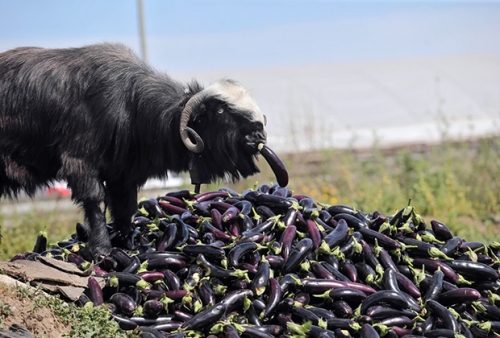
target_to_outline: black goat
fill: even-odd
[[[154,70],[123,45],[108,43],[68,49],[17,48],[0,54],[0,196],[16,197],[23,189],[30,197],[40,188],[55,180],[66,180],[72,191],[72,199],[83,208],[86,222],[89,227],[89,247],[94,257],[110,252],[111,246],[102,205],[105,201],[110,208],[114,226],[125,236],[132,230],[131,219],[137,209],[137,190],[151,177],[166,177],[168,171],[176,173],[192,170],[200,181],[211,181],[221,178],[236,180],[259,172],[255,162],[257,144],[266,141],[265,119],[254,101],[243,87],[231,80],[222,80],[204,88],[195,81],[186,85]]]

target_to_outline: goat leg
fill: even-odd
[[[125,239],[133,232],[132,219],[137,210],[137,190],[136,186],[130,184],[126,184],[122,181],[120,182],[107,182],[106,189],[107,187],[107,199],[113,221],[114,228],[120,232],[121,236]]]

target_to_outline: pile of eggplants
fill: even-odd
[[[453,235],[446,225],[434,220],[427,224],[410,204],[391,215],[378,212],[367,213],[346,205],[325,205],[278,185],[264,184],[240,193],[227,188],[196,194],[188,190],[170,192],[160,197],[140,200],[134,221],[135,231],[125,239],[108,223],[113,250],[93,266],[85,247],[86,236],[80,223],[70,239],[48,248],[43,233],[39,236],[33,252],[18,255],[12,259],[35,259],[42,254],[76,263],[81,269],[94,269],[86,292],[79,302],[108,307],[112,318],[125,330],[138,330],[142,337],[301,337],[500,337],[499,245],[474,242]],[[107,285],[101,289],[94,276],[103,276]]]

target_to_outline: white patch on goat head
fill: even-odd
[[[205,89],[210,95],[217,96],[226,102],[235,109],[245,111],[251,112],[251,121],[258,121],[265,125],[265,118],[254,99],[253,99],[248,90],[236,82],[229,80],[222,80],[212,84]]]

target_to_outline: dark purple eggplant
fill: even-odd
[[[447,241],[454,237],[450,229],[444,224],[440,222],[435,220],[431,220],[430,224],[433,232],[437,239],[444,241]]]
[[[373,268],[368,264],[364,262],[358,262],[354,264],[360,280],[362,280],[365,284],[369,284],[370,285],[375,283],[377,276],[377,274]]]
[[[163,273],[159,271],[144,271],[136,274],[143,280],[149,283],[153,283],[160,280],[163,280],[165,277]]]
[[[190,256],[195,258],[200,253],[210,258],[218,260],[222,260],[225,256],[225,251],[221,248],[214,245],[196,244],[188,244],[181,247],[180,250],[184,253]]]
[[[362,219],[348,213],[339,213],[332,217],[338,222],[341,219],[345,220],[350,228],[352,228],[356,231],[357,231],[361,228],[367,228],[368,226],[368,222],[366,219]]]
[[[288,260],[296,234],[296,226],[294,225],[289,225],[282,233],[281,237],[279,241],[281,245],[281,254],[285,261],[285,262]]]
[[[294,206],[294,203],[292,199],[279,196],[275,195],[265,194],[260,194],[256,196],[256,205],[269,207],[272,210],[276,210],[281,212],[290,208]]]
[[[396,271],[398,270],[396,264],[387,250],[382,247],[379,247],[379,253],[378,257],[380,263],[384,269],[384,270],[388,269],[392,269]]]
[[[164,309],[164,305],[161,301],[153,299],[144,302],[142,306],[143,308],[143,312],[145,317],[154,318],[158,317],[163,310]]]
[[[320,319],[316,314],[306,308],[302,307],[298,306],[300,307],[295,307],[291,308],[292,320],[297,321],[303,322],[304,321],[309,321],[314,325],[318,325],[318,323]]]
[[[383,247],[390,250],[403,248],[399,242],[392,238],[380,232],[373,230],[369,228],[360,228],[358,231],[362,234],[364,239],[370,243],[374,244],[374,241],[377,240],[378,244]]]
[[[91,265],[90,262],[86,261],[83,257],[75,253],[71,252],[67,255],[67,260],[70,262],[74,263],[80,269],[84,271],[88,269]]]
[[[110,253],[110,256],[117,262],[118,268],[122,270],[130,264],[131,260],[131,256],[121,248],[113,247]]]
[[[111,317],[118,323],[119,327],[123,330],[133,330],[138,327],[137,323],[129,318],[125,317],[115,314],[111,314]]]
[[[438,249],[446,255],[452,255],[458,250],[460,246],[463,241],[464,240],[460,237],[456,236],[448,240],[442,245]]]
[[[311,219],[307,219],[306,221],[307,229],[309,236],[312,240],[314,249],[317,249],[321,243],[322,238],[316,222],[315,221]]]
[[[379,323],[386,326],[391,327],[395,326],[402,327],[410,328],[413,327],[413,323],[412,319],[406,316],[405,316],[399,315],[401,316],[396,316],[388,318],[383,319],[378,322]]]
[[[353,215],[353,216],[356,215],[357,211],[352,207],[344,205],[338,204],[337,205],[333,205],[328,207],[327,210],[332,216],[334,216],[341,213],[345,213]]]
[[[327,322],[327,328],[331,330],[337,329],[337,328],[353,332],[358,331],[361,329],[361,325],[355,321],[351,319],[347,318],[336,318],[332,319],[328,319]]]
[[[384,269],[380,263],[373,250],[372,246],[362,239],[358,242],[360,242],[363,252],[363,255],[365,262],[369,264],[376,272],[378,275],[382,275],[384,271]],[[358,233],[360,232],[355,232]],[[354,233],[353,236],[354,238]]]
[[[404,309],[398,309],[388,306],[380,305],[376,305],[368,308],[366,314],[375,320],[381,320],[387,318],[401,316],[405,316],[411,318],[417,317],[417,313],[410,310]]]
[[[256,250],[259,248],[259,244],[258,244],[254,242],[246,242],[235,245],[229,252],[228,255],[228,262],[229,266],[236,267],[240,266],[240,259],[248,253]]]
[[[355,266],[353,262],[349,259],[345,259],[344,263],[341,266],[341,272],[346,276],[353,282],[358,282],[358,271]]]
[[[343,300],[355,306],[359,305],[367,296],[365,292],[347,287],[342,287],[340,288],[336,288],[329,291],[325,292],[325,296],[334,301]]]
[[[270,277],[270,266],[267,260],[264,259],[260,261],[259,267],[254,276],[251,283],[250,283],[249,287],[257,297],[261,296],[266,290],[267,285]]]
[[[250,216],[245,214],[240,214],[240,216],[237,221],[238,226],[239,230],[241,233],[246,232],[254,228],[254,224]]]
[[[159,241],[157,245],[157,251],[163,251],[170,250],[175,246],[173,245],[177,242],[178,228],[174,223],[168,223],[165,227],[163,234]]]
[[[429,330],[425,332],[424,331],[424,336],[428,338],[453,338],[457,337],[456,332],[452,330],[448,329],[440,328],[434,328],[436,329]]]
[[[117,282],[119,286],[127,285],[130,286],[134,286],[141,290],[149,287],[149,283],[145,281],[139,276],[135,274],[130,273],[118,272],[111,272],[102,276],[108,279],[108,283],[112,284]]]
[[[176,271],[184,267],[186,267],[187,263],[185,259],[180,259],[182,258],[163,256],[164,257],[159,256],[159,257],[148,260],[147,263],[148,269],[170,269],[174,271]]]
[[[274,255],[269,255],[265,256],[265,259],[269,261],[270,267],[275,270],[279,270],[284,266],[285,262],[285,261],[282,256]]]
[[[344,282],[336,280],[316,279],[311,279],[307,278],[305,279],[300,279],[298,286],[301,290],[314,294],[320,294],[335,288],[350,288],[362,291],[367,294],[373,294],[378,292],[369,286],[361,283],[349,282]]]
[[[206,201],[210,201],[220,197],[221,198],[225,198],[229,197],[229,193],[226,191],[222,190],[218,190],[216,191],[209,191],[195,195],[194,198],[196,201],[200,203]]]
[[[214,234],[215,238],[220,239],[224,241],[228,241],[231,240],[231,235],[230,235],[224,231],[217,228],[208,220],[205,219],[202,223],[201,227],[200,228],[200,232],[203,233],[209,232]]]
[[[363,324],[359,332],[360,334],[360,338],[379,338],[380,336],[378,332],[372,327],[372,325],[371,325],[367,323]]]
[[[140,259],[136,256],[132,256],[134,257],[131,257],[129,265],[125,267],[124,268],[121,272],[130,273],[136,273],[140,266]]]
[[[137,305],[135,301],[128,295],[127,294],[118,292],[119,293],[115,293],[109,298],[110,302],[111,302],[117,306],[119,312],[124,314],[128,316],[131,316],[135,311],[137,307]]]
[[[294,207],[290,208],[285,212],[285,213],[283,217],[283,222],[285,227],[287,228],[290,226],[295,225],[296,220],[298,211],[298,208]]]
[[[233,325],[229,324],[224,326],[224,337],[227,338],[240,338],[240,335],[236,328]]]
[[[316,278],[325,279],[336,279],[336,278],[332,273],[332,272],[327,269],[322,263],[323,262],[316,261],[312,261],[310,265],[311,265],[311,272],[313,272]]]
[[[158,325],[164,323],[169,323],[175,320],[175,317],[172,315],[167,315],[163,314],[154,318],[149,318],[141,316],[133,316],[129,318],[131,320],[141,327]]]
[[[88,277],[88,295],[91,302],[96,306],[102,305],[104,302],[102,289],[97,280],[93,277]]]
[[[181,215],[184,213],[189,211],[188,209],[181,207],[175,205],[169,202],[161,200],[161,197],[159,201],[158,199],[158,204],[162,210],[166,215]]]
[[[110,256],[105,256],[101,255],[99,258],[98,266],[104,270],[107,271],[116,271],[118,264],[114,258]]]
[[[268,296],[268,300],[265,308],[262,315],[265,318],[267,318],[273,314],[282,298],[282,294],[280,285],[278,281],[274,278],[269,278]]]
[[[286,187],[288,183],[289,179],[288,172],[285,165],[279,157],[268,146],[263,143],[259,143],[258,148],[260,153],[269,164],[276,177],[277,183],[282,187]]]
[[[446,306],[450,306],[454,304],[466,302],[470,303],[471,302],[479,300],[481,297],[481,293],[477,290],[473,288],[467,287],[463,287],[457,289],[444,292],[440,294],[437,300],[441,305]]]
[[[179,277],[176,273],[169,269],[161,269],[163,270],[159,270],[164,274],[165,277],[164,280],[170,291],[171,290],[179,290],[181,287],[181,281]]]
[[[236,207],[233,205],[234,206],[230,206],[222,215],[222,223],[227,225],[235,221],[238,217],[240,213],[240,210]]]
[[[36,239],[35,246],[34,244],[33,252],[37,253],[41,253],[47,250],[47,240],[48,242],[47,235],[47,231],[43,230],[41,230]]]
[[[341,318],[352,318],[354,311],[350,304],[343,300],[337,300],[339,301],[335,301],[328,305],[336,317]]]
[[[178,330],[183,324],[183,322],[172,321],[170,322],[157,324],[150,327],[154,329],[155,329],[159,331],[166,332],[170,332]],[[172,334],[168,337],[173,338],[174,338]]]
[[[199,283],[198,287],[200,298],[205,306],[210,306],[215,305],[216,301],[216,296],[212,286],[208,280],[206,279],[202,279]]]
[[[213,277],[224,278],[234,278],[247,277],[247,271],[243,270],[231,268],[225,269],[223,267],[216,265],[208,260],[203,254],[199,254],[197,258],[197,262],[203,266],[207,271],[209,275]]]
[[[427,301],[425,305],[428,310],[433,314],[441,319],[443,323],[443,328],[451,330],[455,332],[459,332],[460,328],[456,319],[450,310],[436,301],[431,299]]]
[[[384,289],[389,290],[395,291],[401,294],[401,290],[398,284],[397,278],[396,275],[396,271],[391,269],[387,269],[389,270],[384,271],[381,282],[381,285]]]
[[[328,255],[334,247],[342,245],[346,241],[349,235],[349,228],[346,221],[342,218],[337,224],[334,230],[332,231],[323,238],[319,251]]]
[[[264,219],[268,219],[272,217],[275,217],[276,215],[272,208],[267,206],[268,205],[259,205],[255,210],[259,216],[260,216]]]
[[[406,298],[402,294],[392,290],[380,290],[368,296],[363,302],[360,309],[361,314],[365,314],[368,308],[375,305],[386,304],[402,309],[408,309],[408,302]]]
[[[452,261],[446,261],[445,264],[461,274],[465,275],[469,278],[475,280],[496,280],[500,277],[498,271],[487,265],[483,263],[477,262],[468,261],[460,260],[454,260]]]
[[[229,292],[222,298],[221,303],[223,303],[226,307],[228,314],[236,309],[241,308],[245,299],[253,296],[253,292],[249,289],[239,289],[241,290],[236,290]]]
[[[294,273],[288,273],[279,279],[279,281],[281,292],[282,295],[286,295],[295,291],[298,283],[300,281],[298,276]]]
[[[140,326],[142,327],[139,327],[139,332],[140,330],[139,337],[142,338],[164,338],[165,336],[159,331],[151,327],[144,326]]]
[[[447,256],[434,245],[420,240],[399,235],[400,236],[396,236],[396,239],[407,246],[407,251],[411,253],[415,251],[417,256],[433,258],[437,258],[452,259]]]
[[[461,278],[453,268],[441,261],[432,259],[424,258],[416,258],[412,260],[413,266],[417,268],[424,266],[427,271],[433,272],[439,268],[444,274],[444,278],[455,284],[458,284],[461,280]]]
[[[340,281],[348,282],[352,281],[335,267],[331,264],[324,261],[323,261],[320,263],[322,267],[323,267],[335,278],[332,278]],[[329,278],[324,278],[327,279],[331,279]]]
[[[406,276],[398,271],[396,271],[396,278],[401,291],[405,292],[410,295],[414,298],[417,299],[421,297],[421,292],[411,279]]]
[[[313,241],[309,238],[304,238],[298,242],[293,248],[290,255],[283,268],[283,274],[291,272],[295,272],[306,257],[313,249]]]
[[[441,294],[443,285],[444,273],[440,270],[435,270],[431,282],[426,292],[423,297],[423,301],[425,302],[429,300],[436,300],[439,296]]]
[[[265,233],[271,231],[275,226],[277,222],[277,218],[276,217],[272,217],[263,222],[257,226],[249,230],[242,233],[243,237],[251,236],[260,233]]]

